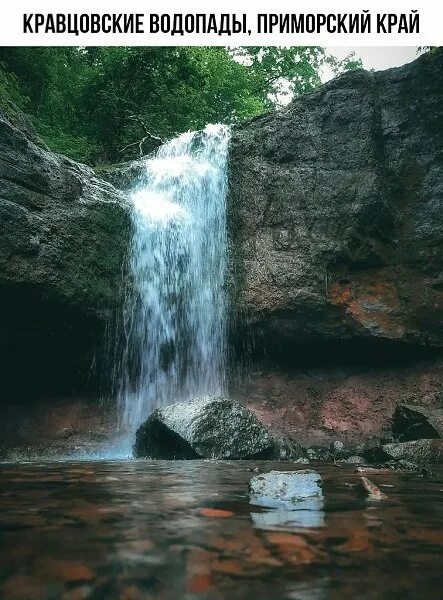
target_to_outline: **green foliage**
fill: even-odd
[[[323,64],[329,64],[336,72],[361,66],[359,61],[350,60],[338,62],[327,56],[323,48],[315,47],[270,48],[254,47],[230,49],[226,48],[187,47],[55,48],[0,48],[0,102],[18,105],[31,113],[37,131],[51,149],[91,164],[111,162],[133,158],[141,151],[149,154],[159,143],[155,138],[167,139],[183,131],[198,129],[210,122],[234,123],[271,110],[292,96],[312,91],[320,82],[319,72]]]
[[[38,126],[39,133],[41,137],[45,142],[49,148],[58,153],[68,156],[73,159],[83,163],[93,164],[102,151],[102,149],[98,143],[89,137],[80,135],[72,134],[68,131],[62,131],[59,127],[55,127],[44,122],[40,122]]]
[[[0,105],[3,109],[11,103],[15,104],[20,108],[25,108],[26,104],[26,98],[21,93],[17,77],[13,73],[9,72],[4,64],[0,62]]]
[[[252,74],[255,94],[259,96],[271,107],[278,103],[286,96],[299,95],[311,91],[320,84],[319,69],[326,60],[324,48],[314,47],[292,47],[288,48],[274,47],[246,47],[237,49],[235,54],[243,63],[247,65]]]

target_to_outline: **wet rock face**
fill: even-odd
[[[110,450],[117,439],[116,422],[115,417],[111,412],[107,412],[97,398],[86,399],[77,397],[67,398],[42,397],[37,399],[33,397],[30,403],[11,402],[9,397],[2,405],[3,412],[0,441],[0,460],[17,460],[53,459],[58,457],[99,455]]]
[[[123,260],[126,250],[129,231],[129,211],[126,198],[109,184],[96,178],[88,167],[47,151],[5,115],[0,113],[0,326],[2,333],[0,352],[6,375],[17,362],[25,370],[30,367],[34,379],[44,370],[46,377],[45,388],[56,377],[60,365],[70,363],[73,369],[82,368],[76,362],[91,359],[91,347],[98,343],[107,317],[118,302]],[[17,373],[14,377],[19,384],[21,378]]]
[[[241,322],[261,334],[267,347],[322,340],[376,338],[443,346],[442,291],[443,254],[439,250],[443,228],[443,178],[441,156],[443,145],[443,52],[435,52],[401,68],[375,73],[360,71],[343,75],[312,94],[296,100],[283,110],[261,117],[235,128],[232,138],[230,156],[230,232],[232,245],[234,305]]]
[[[267,430],[253,414],[235,402],[225,398],[207,396],[185,403],[178,403],[156,410],[138,430],[134,447],[134,456],[161,459],[190,459],[201,458],[224,459],[237,459],[259,457],[268,458],[274,451],[273,441]]]

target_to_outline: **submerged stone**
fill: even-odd
[[[383,500],[387,498],[376,485],[370,480],[363,476],[360,479],[360,484],[361,488],[367,497],[372,500]]]
[[[134,456],[158,459],[195,459],[199,458],[220,459],[233,459],[266,458],[271,457],[274,447],[273,441],[267,430],[254,414],[236,402],[220,396],[206,396],[187,402],[173,404],[156,410],[138,430],[136,434],[136,440],[133,448]]]
[[[250,480],[249,489],[252,498],[260,504],[272,506],[273,502],[266,502],[266,500],[272,500],[282,502],[296,502],[316,497],[322,498],[322,480],[320,475],[316,471],[310,470],[300,470],[296,471],[273,471],[255,476]]]

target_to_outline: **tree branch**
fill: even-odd
[[[141,139],[135,142],[126,145],[120,149],[119,154],[121,155],[128,149],[134,146],[138,146],[140,158],[142,158],[144,154],[143,151],[143,145],[148,139],[153,140],[159,144],[157,145],[161,145],[165,143],[165,140],[158,136],[150,132],[147,127],[143,120],[137,115],[129,114],[128,119],[132,120],[138,123],[142,129],[145,134]]]

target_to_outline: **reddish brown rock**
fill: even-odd
[[[268,363],[261,363],[250,369],[236,386],[235,393],[237,399],[245,403],[271,430],[296,438],[301,444],[328,446],[337,439],[356,447],[363,442],[372,442],[392,436],[391,420],[397,405],[403,401],[420,404],[428,408],[439,405],[442,396],[443,364],[442,359],[429,359],[401,365],[325,365],[316,367],[296,368],[279,367]]]

